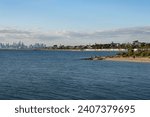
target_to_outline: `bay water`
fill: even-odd
[[[150,63],[137,63],[127,62],[105,61],[106,60],[100,61],[81,60],[84,58],[95,56],[102,56],[113,55],[118,52],[104,52],[70,51],[43,51],[11,50],[1,50],[0,53],[0,99],[4,100],[9,99],[30,99],[51,100],[55,99],[56,100],[80,99],[87,100],[129,100],[150,99]]]

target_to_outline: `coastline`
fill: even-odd
[[[136,58],[130,57],[107,57],[103,60],[112,61],[120,61],[129,62],[133,62],[146,63],[150,63],[150,58],[148,57],[134,57]]]
[[[32,51],[35,50],[39,50],[42,51],[40,50],[45,51],[90,51],[88,52],[93,51],[118,51],[123,52],[128,50],[124,49],[0,49],[0,51],[10,50],[14,51],[13,50],[17,51],[24,50]]]
[[[80,50],[83,51],[128,51],[125,49],[82,49],[84,50]]]
[[[112,52],[110,51],[122,52],[126,52],[128,50],[124,49],[39,49],[39,50],[53,51],[87,51],[91,52],[89,51],[93,52],[96,51],[94,52],[99,51],[101,52],[102,51],[106,51],[110,52],[108,51]],[[38,50],[38,49],[37,49],[37,50]]]
[[[101,60],[112,61],[116,61],[129,62],[133,62],[146,63],[150,63],[150,57],[134,57],[136,58],[132,57],[128,57],[116,56],[110,56],[104,57],[94,56],[96,57],[85,58],[81,60]],[[119,51],[117,52],[122,51],[127,51],[124,49],[82,49],[84,50],[78,49],[0,49],[0,51],[23,51],[21,50],[26,51],[84,51],[82,52],[87,51]]]
[[[107,57],[99,56],[94,56],[96,57],[85,58],[81,60],[95,60],[93,61],[97,60],[101,60],[112,61],[117,61],[128,62],[132,62],[145,63],[150,63],[150,57],[129,57],[115,56],[105,56]]]

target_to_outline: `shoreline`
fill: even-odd
[[[150,63],[150,58],[148,57],[134,57],[136,58],[130,57],[124,57],[118,56],[114,56],[110,57],[108,56],[106,57],[96,57],[86,58],[83,60],[100,60],[113,61],[127,62],[132,62],[145,63]]]
[[[90,51],[88,52],[93,51],[111,51],[109,52],[114,51],[128,51],[125,49],[0,49],[0,51],[11,50],[9,51],[13,50],[12,51],[14,50],[15,51],[19,50],[17,51],[24,50],[29,50],[27,51],[37,50],[42,51],[40,50],[45,51]]]
[[[96,57],[84,58],[81,60],[101,60],[112,61],[116,61],[129,62],[133,62],[146,63],[150,63],[150,57],[134,57],[136,58],[132,57],[128,57],[116,56],[105,56],[107,57],[101,56],[103,57],[99,56],[94,56]],[[119,51],[121,50],[119,49],[114,49],[116,50],[112,49],[94,49],[82,50],[78,49],[80,50],[68,49],[0,49],[0,51],[84,51],[82,52],[87,51]],[[122,50],[120,51],[125,51],[126,50]]]
[[[130,57],[111,57],[113,58],[109,57],[107,57],[103,60],[112,61],[116,61],[129,62],[133,62],[146,63],[150,63],[150,58],[148,57],[134,57],[136,58]]]

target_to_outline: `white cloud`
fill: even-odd
[[[150,27],[136,27],[132,28],[127,28],[111,30],[100,31],[86,32],[69,31],[51,32],[30,31],[14,29],[1,29],[0,32],[0,42],[3,43],[10,43],[17,42],[21,41],[27,44],[39,43],[44,43],[48,45],[59,44],[69,45],[69,44],[73,45],[86,44],[92,43],[90,44],[97,43],[109,43],[113,41],[114,42],[121,42],[119,43],[126,42],[132,42],[133,40],[137,40],[141,41],[150,42]]]

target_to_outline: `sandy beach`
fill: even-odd
[[[105,60],[114,61],[120,61],[133,62],[139,62],[150,63],[150,58],[146,57],[134,57],[136,58],[130,57],[114,57],[110,58],[112,57],[109,57],[105,58]]]

